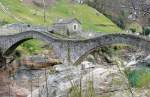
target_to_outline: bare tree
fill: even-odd
[[[132,16],[132,20],[142,21],[142,23],[140,22],[143,26],[145,25],[148,18],[149,16],[150,18],[150,0],[85,0],[85,4],[86,3],[96,9],[102,13],[106,15],[111,16],[112,21],[115,21],[116,24],[120,24],[120,20],[122,21],[121,23],[126,23],[126,20],[127,22],[129,18],[127,17]],[[150,23],[146,23],[149,24],[150,26]]]

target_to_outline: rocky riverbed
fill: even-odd
[[[102,53],[101,51],[96,51],[89,55],[87,57],[80,65],[76,66],[57,65],[53,67],[54,71],[49,74],[47,82],[40,86],[40,88],[33,91],[33,94],[28,96],[29,97],[39,97],[92,97],[142,97],[148,97],[150,96],[149,92],[150,92],[149,86],[145,88],[144,86],[141,88],[136,88],[131,86],[125,72],[123,72],[127,69],[132,69],[130,70],[137,68],[137,64],[140,64],[141,60],[145,58],[146,60],[142,60],[147,62],[150,59],[146,58],[145,57],[145,53],[139,50],[135,50],[130,48],[126,48],[121,50],[117,50],[117,52],[109,54],[107,52]]]
[[[139,50],[130,48],[130,47],[119,48],[113,47],[113,49],[109,49],[105,48],[95,51],[87,56],[80,65],[76,66],[68,66],[61,64],[54,65],[53,67],[47,67],[47,69],[43,68],[34,69],[29,68],[32,66],[21,66],[16,70],[14,75],[8,80],[9,79],[6,80],[9,74],[3,73],[1,73],[1,83],[3,84],[0,84],[1,88],[1,96],[2,95],[2,92],[7,95],[2,96],[3,97],[9,97],[11,94],[11,97],[150,97],[150,85],[149,83],[140,87],[133,87],[130,82],[125,71],[134,70],[138,68],[141,68],[141,64],[149,64],[150,62],[149,63],[150,58],[143,52]],[[149,65],[146,65],[146,68],[149,68]]]
[[[92,95],[89,97],[100,97],[98,96],[107,97],[148,97],[150,96],[149,92],[150,92],[149,88],[145,89],[146,88],[139,89],[133,88],[129,86],[129,84],[128,80],[125,76],[125,75],[120,72],[117,66],[105,67],[100,67],[95,65],[91,66],[85,64],[87,68],[83,70],[81,70],[81,67],[67,66],[67,69],[65,65],[59,65],[55,66],[56,70],[57,73],[49,75],[48,80],[47,87],[46,84],[44,84],[38,89],[34,91],[32,97],[38,97],[39,94],[40,96],[41,97],[86,97],[90,95]],[[82,93],[80,96],[80,92],[82,92]],[[27,97],[31,97],[31,95],[30,95]]]

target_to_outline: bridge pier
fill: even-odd
[[[0,68],[4,68],[2,67],[6,66],[7,62],[6,61],[7,59],[0,55]]]
[[[13,62],[14,59],[13,56],[8,58],[9,57],[5,57],[0,51],[0,69],[5,69],[9,63]]]

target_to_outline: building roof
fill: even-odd
[[[76,21],[81,24],[81,23],[78,19],[74,18],[69,18],[71,19],[60,19],[55,23],[53,24],[68,24],[74,22],[72,21]]]

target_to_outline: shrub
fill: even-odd
[[[137,32],[136,31],[136,29],[134,28],[130,28],[130,31],[133,33]]]
[[[144,27],[143,30],[143,34],[145,35],[149,35],[150,33],[150,27]]]
[[[15,56],[18,58],[22,56],[21,53],[21,51],[17,50],[15,52]]]
[[[29,40],[25,42],[21,45],[25,51],[26,50],[29,54],[32,54],[40,51],[44,48],[41,47],[44,45],[43,41],[38,40],[34,39],[33,40]]]
[[[131,22],[133,23],[128,23],[127,25],[127,29],[128,29],[134,33],[138,32],[136,33],[142,33],[143,31],[142,27],[139,23],[135,22]]]
[[[132,87],[141,87],[148,86],[150,83],[150,69],[145,67],[143,67],[133,70],[129,71],[127,75],[129,82]]]
[[[8,22],[4,20],[0,20],[0,26],[4,26],[2,25],[8,24]]]
[[[119,27],[123,29],[125,29],[126,25],[126,24],[125,20],[123,16],[115,17],[112,16],[104,13],[105,16],[107,17],[114,23]]]

